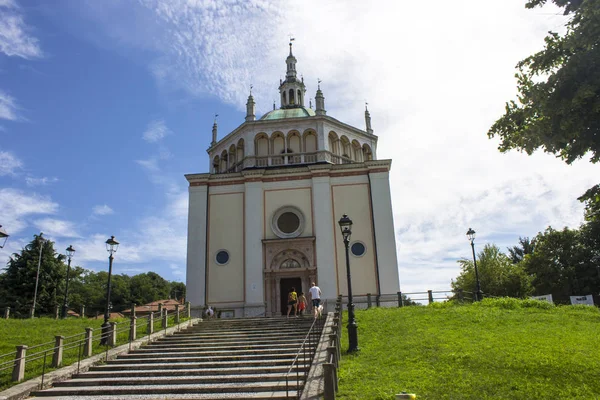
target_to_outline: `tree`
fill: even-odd
[[[527,237],[523,238],[519,237],[519,245],[508,248],[509,257],[514,265],[522,261],[525,255],[530,254],[533,252],[535,245],[535,239],[531,240]]]
[[[184,283],[172,281],[170,284],[171,297],[176,300],[186,299],[186,288]]]
[[[66,274],[65,257],[54,250],[54,242],[47,240],[39,240],[41,235],[34,235],[34,239],[18,253],[13,253],[0,277],[0,308],[10,307],[17,316],[28,316],[33,303],[40,250],[42,251],[39,273],[36,303],[36,315],[53,313],[56,305],[62,303],[64,281]]]
[[[561,158],[569,164],[590,151],[593,164],[600,160],[600,0],[551,0],[555,4],[564,9],[564,15],[570,16],[564,36],[550,31],[545,40],[545,49],[517,63],[518,102],[512,101],[506,103],[505,114],[495,122],[487,134],[491,138],[497,136],[501,139],[499,150],[504,152],[514,148],[530,154],[540,148]],[[545,4],[547,0],[531,0],[526,4],[526,8],[532,8]]]
[[[501,252],[499,248],[495,245],[486,244],[483,249],[477,255],[477,263],[481,287],[484,295],[493,296],[525,297],[531,294],[532,290],[530,277],[525,272],[520,264],[513,264],[508,256]],[[461,289],[466,292],[475,292],[476,284],[476,277],[472,260],[462,259],[457,261],[461,266],[461,274],[450,283],[454,291]]]
[[[524,269],[533,279],[534,293],[537,295],[552,294],[555,301],[561,303],[569,303],[569,296],[590,294],[598,290],[598,275],[593,261],[592,250],[584,244],[581,231],[565,228],[560,231],[548,227],[545,232],[536,235],[536,246],[534,252],[526,256],[522,263]]]

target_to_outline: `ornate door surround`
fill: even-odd
[[[301,237],[286,239],[275,239],[263,240],[264,270],[264,280],[266,307],[266,316],[273,316],[281,315],[281,311],[280,299],[281,293],[280,280],[283,278],[300,278],[302,282],[302,290],[307,293],[311,282],[316,280],[317,275],[315,262],[316,258],[315,253],[315,236],[309,237]]]

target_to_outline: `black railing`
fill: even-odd
[[[288,371],[285,376],[286,386],[286,397],[290,397],[290,377],[295,375],[296,389],[296,398],[300,398],[304,383],[305,383],[316,352],[318,347],[323,328],[327,316],[322,315],[313,319],[313,322],[300,347]],[[324,307],[326,310],[327,305],[325,301]]]

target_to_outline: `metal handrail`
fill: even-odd
[[[305,381],[308,373],[305,366],[311,364],[318,345],[318,340],[316,340],[315,336],[322,332],[323,322],[325,318],[321,317],[319,318],[315,318],[298,351],[286,375],[286,397],[289,397],[289,375],[291,374],[295,366],[296,368],[296,385],[297,397],[300,397],[301,392],[300,385],[299,359],[302,354],[303,356],[302,360],[304,369],[303,374]],[[306,345],[308,341],[309,352],[308,356],[311,361],[307,363],[306,350]],[[317,327],[321,327],[321,332],[317,332]],[[314,346],[313,345],[313,340],[315,341]]]

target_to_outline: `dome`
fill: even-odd
[[[298,108],[280,109],[273,110],[263,115],[259,120],[275,120],[291,118],[299,118],[306,117],[315,116],[315,113],[312,109],[304,107],[296,107]]]

